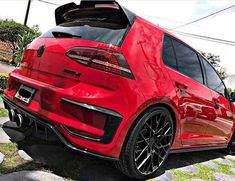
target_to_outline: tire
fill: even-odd
[[[161,167],[165,162],[172,144],[174,136],[174,126],[172,117],[170,113],[166,108],[162,107],[154,107],[146,111],[143,116],[139,119],[137,123],[132,130],[123,148],[119,161],[116,162],[116,167],[129,177],[140,180],[141,179],[147,179],[155,177],[161,173],[162,173]]]
[[[232,137],[227,147],[224,151],[224,152],[228,154],[235,155],[235,133],[233,133]]]

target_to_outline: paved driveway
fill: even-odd
[[[13,66],[11,66],[7,64],[0,62],[0,73],[9,73],[15,69],[15,67]]]

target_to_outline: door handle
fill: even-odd
[[[179,92],[181,95],[185,95],[187,91],[188,85],[183,83],[175,82],[176,87],[178,88]]]
[[[219,99],[215,98],[213,98],[213,102],[215,103],[214,107],[216,108],[214,109],[219,109]]]
[[[186,90],[188,87],[188,85],[183,83],[175,82],[176,87],[181,90]]]

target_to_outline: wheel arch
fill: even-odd
[[[142,110],[141,110],[132,123],[126,135],[122,146],[121,151],[119,156],[121,156],[122,153],[124,148],[126,145],[129,137],[134,128],[142,116],[149,110],[154,107],[162,107],[168,110],[170,113],[172,117],[174,126],[174,137],[173,144],[176,136],[176,134],[178,127],[178,110],[176,109],[176,105],[171,101],[170,100],[166,101],[155,101],[151,100],[147,102],[145,108]]]

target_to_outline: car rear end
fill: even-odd
[[[144,100],[136,85],[136,78],[126,58],[122,49],[125,39],[133,25],[136,16],[115,2],[111,1],[106,2],[82,1],[80,5],[72,3],[59,7],[56,11],[56,20],[57,26],[44,34],[29,45],[25,51],[19,68],[15,69],[10,75],[5,93],[4,102],[7,109],[9,109],[11,121],[16,121],[20,127],[23,121],[36,122],[51,129],[60,139],[64,144],[73,149],[79,151],[102,156],[106,158],[115,159],[119,156],[122,143],[117,142],[123,129],[138,107]]]

